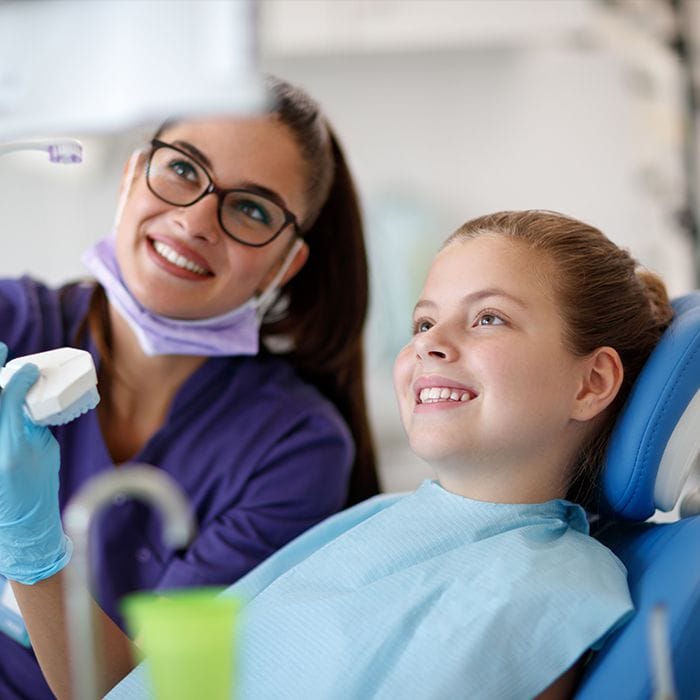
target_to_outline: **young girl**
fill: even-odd
[[[571,696],[583,661],[632,611],[623,567],[611,552],[590,537],[584,508],[564,497],[582,493],[594,504],[594,485],[609,429],[633,381],[672,316],[662,283],[592,227],[556,213],[533,211],[499,213],[469,222],[452,235],[434,261],[414,313],[413,336],[395,362],[395,384],[401,415],[412,449],[433,466],[437,477],[407,496],[375,497],[325,521],[282,549],[232,587],[229,593],[246,598],[236,697],[243,698],[510,698]],[[54,641],[63,632],[50,612],[59,609],[57,574],[32,587],[14,584],[22,610]],[[68,688],[64,661],[56,643],[43,647],[42,656],[59,697]],[[32,379],[29,369],[0,405],[0,426],[20,414],[21,399]],[[2,492],[22,485],[21,458],[37,438],[0,464]],[[141,666],[110,693],[110,698],[149,697],[147,679]],[[119,658],[112,638],[105,638],[113,682],[128,664]],[[33,459],[55,470],[55,456]]]
[[[361,219],[353,183],[337,140],[317,104],[305,92],[273,78],[269,83],[273,105],[270,114],[248,119],[213,118],[167,122],[144,149],[134,154],[125,169],[114,232],[86,253],[85,261],[98,283],[68,285],[56,291],[28,278],[0,281],[0,337],[15,357],[70,344],[90,351],[98,368],[101,400],[96,410],[54,431],[61,452],[60,509],[91,476],[128,461],[147,462],[166,470],[188,493],[197,519],[198,536],[184,552],[173,552],[162,545],[160,516],[141,503],[125,503],[108,510],[95,529],[95,572],[100,603],[119,622],[118,602],[128,591],[231,583],[305,529],[346,506],[378,492],[363,389],[362,329],[367,307],[367,271]],[[52,698],[31,650],[0,633],[0,698]],[[22,558],[22,567],[4,573],[30,583],[36,575]]]

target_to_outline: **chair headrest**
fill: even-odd
[[[625,519],[644,520],[652,516],[656,509],[669,510],[673,508],[700,452],[700,320],[700,291],[695,291],[673,301],[675,316],[637,378],[611,436],[602,475],[602,493],[604,510]]]

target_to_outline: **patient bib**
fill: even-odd
[[[541,692],[588,650],[598,644],[632,612],[624,567],[609,550],[589,536],[584,510],[562,499],[539,504],[495,504],[475,501],[447,492],[434,482],[426,482],[410,496],[379,496],[333,517],[300,537],[239,581],[229,592],[248,599],[239,643],[238,699],[363,700],[367,698],[473,698],[522,700]],[[142,697],[143,671],[137,671],[107,697]]]

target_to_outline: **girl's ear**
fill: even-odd
[[[578,420],[587,421],[602,413],[612,402],[616,397],[622,382],[624,371],[619,355],[615,349],[606,346],[597,349],[583,360],[583,370],[580,389],[575,399],[572,417]]]

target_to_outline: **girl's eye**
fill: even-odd
[[[433,325],[433,323],[425,319],[419,319],[413,323],[412,331],[414,335],[420,333],[424,333],[431,329]]]
[[[504,325],[505,323],[504,319],[498,315],[494,313],[490,312],[483,312],[478,316],[474,325],[479,326],[485,326]]]

